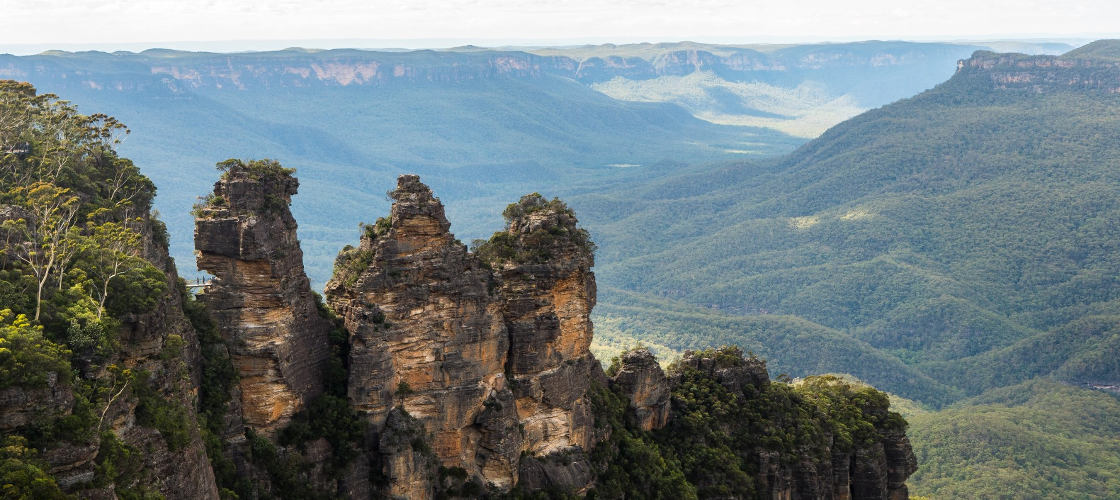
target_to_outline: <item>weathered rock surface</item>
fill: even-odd
[[[620,361],[619,370],[611,380],[611,385],[629,399],[630,407],[638,427],[646,431],[663,428],[668,422],[670,414],[670,400],[671,390],[668,380],[656,359],[647,349],[635,349],[622,354]]]
[[[70,414],[74,401],[74,395],[72,389],[67,385],[59,382],[57,373],[48,373],[47,378],[47,387],[38,388],[10,387],[0,390],[0,431],[6,431],[30,424],[46,415],[56,415],[60,416]]]
[[[510,337],[509,372],[512,378],[518,413],[525,430],[526,448],[531,454],[544,455],[574,447],[591,449],[594,434],[590,405],[585,395],[590,385],[591,365],[596,363],[589,350],[593,332],[590,313],[596,302],[595,278],[590,269],[594,264],[592,248],[585,232],[577,228],[575,216],[557,201],[547,202],[539,194],[527,195],[506,211],[509,220],[507,249],[492,262],[500,282],[499,292]]]
[[[349,397],[353,405],[365,414],[375,427],[385,426],[389,411],[398,406],[418,420],[432,436],[432,451],[444,467],[459,467],[500,487],[511,487],[516,480],[516,461],[521,449],[512,399],[505,376],[509,340],[499,303],[492,297],[492,276],[450,233],[441,203],[416,176],[402,176],[391,195],[395,202],[389,219],[366,227],[358,248],[343,251],[335,267],[340,270],[327,286],[328,303],[341,316],[351,336]],[[396,457],[389,460],[390,468],[413,463]]]
[[[527,491],[539,491],[551,488],[578,493],[584,493],[595,480],[595,470],[588,457],[583,451],[576,448],[540,457],[526,457],[521,460],[519,470],[520,486]]]
[[[583,453],[592,443],[592,416],[586,394],[594,360],[588,349],[592,335],[589,316],[595,297],[591,252],[571,213],[554,205],[524,205],[525,212],[511,219],[508,234],[511,248],[524,258],[484,262],[452,236],[441,203],[415,175],[400,176],[390,216],[364,228],[359,246],[345,248],[336,262],[335,275],[326,287],[329,304],[341,317],[351,336],[349,398],[375,428],[387,432],[390,415],[401,410],[421,424],[431,438],[431,451],[441,467],[464,469],[469,477],[505,490],[519,482],[523,454]],[[383,474],[392,477],[411,477],[418,472],[414,448],[383,452]],[[584,480],[572,489],[586,490],[592,477],[573,471],[538,474],[543,482],[550,477]],[[419,490],[392,491],[392,495],[420,495]]]
[[[285,424],[291,416],[322,391],[322,370],[329,351],[328,341],[329,323],[318,315],[316,304],[303,268],[302,255],[296,234],[296,224],[287,207],[298,186],[297,180],[274,163],[250,167],[238,163],[230,168],[215,185],[213,198],[196,219],[195,245],[198,252],[198,267],[216,276],[203,295],[230,349],[233,362],[240,375],[240,407],[245,424],[268,436]]]
[[[387,414],[380,434],[379,449],[383,466],[382,471],[388,481],[387,495],[395,499],[415,499],[430,498],[433,493],[433,483],[439,463],[425,442],[427,432],[424,425],[401,408],[393,408]]]

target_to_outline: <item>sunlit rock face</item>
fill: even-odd
[[[592,335],[589,317],[595,294],[591,252],[555,236],[563,229],[576,234],[575,220],[568,211],[542,210],[512,218],[508,231],[515,247],[546,259],[484,262],[451,234],[442,204],[416,176],[404,175],[390,195],[394,202],[390,215],[364,228],[359,245],[342,250],[335,264],[335,275],[325,289],[328,301],[350,331],[350,369],[349,398],[376,429],[390,429],[390,416],[400,410],[417,421],[431,438],[431,452],[442,467],[464,469],[470,476],[503,489],[518,484],[521,455],[545,455],[574,448],[590,450],[592,419],[586,395],[593,358],[588,349]],[[411,447],[398,446],[384,459],[386,476],[413,476],[423,462]],[[418,496],[417,489],[393,494]]]
[[[331,325],[320,316],[305,273],[294,220],[288,206],[299,182],[276,164],[272,170],[259,166],[252,168],[239,163],[230,168],[215,185],[211,201],[200,210],[196,222],[195,239],[198,267],[214,275],[213,281],[201,296],[206,301],[231,352],[232,360],[239,373],[240,407],[245,424],[264,435],[271,435],[286,424],[292,415],[323,391],[322,370],[329,354],[328,333]]]
[[[539,196],[529,195],[508,210],[509,222],[508,230],[513,257],[494,262],[495,271],[499,279],[502,313],[510,334],[510,372],[519,417],[525,430],[526,449],[532,454],[543,455],[574,447],[590,449],[594,435],[590,406],[586,395],[590,382],[590,369],[595,360],[589,351],[593,330],[590,314],[596,299],[595,277],[590,269],[594,263],[591,249],[571,212],[564,207],[545,202]]]
[[[620,359],[619,370],[610,381],[611,386],[629,399],[630,409],[638,427],[646,431],[663,428],[668,422],[671,408],[670,403],[671,389],[668,380],[656,359],[647,349],[641,348],[624,353]]]

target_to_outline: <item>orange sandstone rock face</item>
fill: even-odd
[[[510,369],[519,417],[525,430],[525,449],[536,456],[576,447],[589,450],[592,444],[593,426],[590,404],[586,396],[589,385],[592,364],[596,363],[589,350],[593,327],[589,316],[596,299],[592,249],[585,233],[576,227],[576,220],[571,212],[557,202],[547,202],[538,195],[528,195],[507,210],[512,251],[493,262],[500,280],[500,294],[503,305],[503,315],[510,333]]]
[[[329,352],[328,339],[329,323],[320,317],[304,270],[294,221],[287,206],[299,183],[278,165],[264,162],[247,165],[239,163],[232,166],[215,185],[214,195],[208,206],[202,208],[196,222],[195,238],[198,267],[216,276],[201,297],[208,303],[223,336],[230,347],[232,359],[240,375],[240,406],[245,424],[266,435],[271,435],[286,424],[291,416],[322,391],[322,371]]]

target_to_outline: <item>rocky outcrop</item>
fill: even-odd
[[[416,176],[402,176],[391,195],[394,201],[391,216],[365,228],[359,247],[344,250],[336,264],[336,274],[327,287],[328,300],[351,334],[349,396],[354,407],[363,412],[375,428],[385,428],[388,415],[397,407],[419,421],[432,436],[432,451],[444,467],[459,467],[504,489],[516,482],[516,461],[522,449],[515,410],[505,374],[509,339],[490,273],[451,233],[441,203]],[[391,476],[399,465],[414,463],[394,455],[388,462]]]
[[[865,421],[874,423],[874,430],[866,439],[852,439],[852,443],[844,444],[830,434],[828,424],[818,423],[821,434],[814,444],[802,443],[803,448],[776,451],[771,445],[752,450],[738,450],[748,456],[757,456],[758,474],[755,479],[761,498],[802,498],[862,500],[909,498],[905,481],[917,468],[917,462],[905,433],[887,413],[886,395],[882,395],[882,403],[870,403],[861,399],[849,400],[844,403],[854,405],[843,410],[836,410],[827,405],[809,412],[824,413],[825,419],[850,419],[853,415],[836,415],[834,411],[857,411]],[[770,384],[765,362],[752,356],[744,358],[738,348],[724,348],[719,350],[699,352],[687,351],[675,365],[669,384],[675,388],[687,378],[696,376],[716,381],[740,402],[754,407],[764,420],[791,426],[800,417],[792,406],[776,412],[763,400]],[[835,378],[833,384],[847,384]]]
[[[525,491],[557,490],[575,492],[581,492],[586,491],[587,487],[595,481],[595,470],[586,453],[576,447],[560,452],[554,453],[541,457],[527,456],[520,461],[519,470],[519,486]]]
[[[268,436],[284,425],[299,409],[323,391],[322,370],[329,351],[328,341],[329,323],[320,317],[304,270],[294,222],[288,206],[299,185],[291,172],[270,161],[244,163],[233,161],[222,164],[226,170],[214,188],[214,192],[198,210],[195,233],[198,267],[214,275],[212,282],[201,296],[208,305],[229,348],[231,356],[240,376],[239,403],[244,423]]]
[[[589,492],[614,455],[659,449],[633,440],[669,439],[676,422],[673,391],[683,384],[704,388],[701,404],[767,419],[762,424],[742,417],[713,425],[733,427],[737,442],[736,456],[749,457],[756,491],[773,498],[904,498],[915,460],[901,428],[892,426],[884,399],[857,411],[884,425],[872,439],[837,441],[830,433],[829,410],[810,402],[786,384],[771,384],[764,362],[733,348],[685,354],[668,377],[647,349],[625,352],[609,379],[588,349],[593,335],[590,313],[595,301],[592,243],[565,204],[533,194],[506,208],[507,228],[470,251],[452,235],[441,202],[414,174],[399,177],[390,215],[362,228],[359,245],[342,249],[326,291],[327,302],[348,333],[346,401],[365,424],[362,442],[340,443],[356,453],[329,478],[326,467],[336,443],[320,437],[280,448],[307,466],[302,473],[315,491],[336,491],[353,499],[382,495],[397,498],[473,497],[490,488],[496,490]],[[201,211],[198,228],[200,259],[217,277],[205,295],[212,304],[242,375],[241,393],[261,391],[252,375],[261,367],[298,401],[309,394],[290,374],[307,373],[284,365],[285,343],[309,342],[294,333],[314,331],[315,322],[292,327],[301,294],[279,284],[307,285],[298,264],[283,259],[299,254],[288,212],[273,213],[261,200],[279,199],[283,208],[296,187],[288,175],[262,176],[234,167],[218,184],[215,197]],[[788,424],[798,425],[797,444],[777,430]],[[698,477],[696,488],[717,487]],[[271,345],[271,349],[252,351],[246,345]],[[259,400],[242,396],[242,409]],[[746,436],[748,430],[770,434],[757,438]],[[597,427],[593,407],[605,417]]]
[[[622,353],[618,371],[610,381],[611,387],[618,391],[629,400],[629,405],[637,426],[646,431],[663,428],[668,422],[670,414],[670,400],[671,390],[668,380],[656,359],[647,349],[641,348]]]
[[[955,80],[972,82],[985,88],[1000,91],[1015,91],[1037,93],[1046,93],[1064,90],[1116,93],[1120,93],[1120,61],[1087,57],[1065,56],[1029,56],[1021,54],[1000,54],[979,50],[970,58],[959,62]]]
[[[420,421],[410,415],[402,408],[398,407],[390,410],[386,415],[384,424],[381,428],[378,447],[383,465],[382,471],[388,483],[386,493],[393,499],[414,499],[431,498],[433,490],[433,483],[439,463],[428,446],[426,428]]]
[[[510,336],[509,371],[514,389],[518,414],[525,431],[526,448],[531,454],[544,455],[574,447],[590,450],[594,431],[590,405],[587,398],[592,364],[596,363],[589,350],[593,332],[590,314],[596,299],[592,247],[585,231],[576,227],[575,215],[557,200],[547,201],[537,193],[524,197],[505,211],[509,224],[507,232],[491,239],[490,261],[499,279],[502,311]]]
[[[350,332],[349,400],[378,431],[387,432],[390,415],[400,411],[418,421],[430,437],[432,455],[446,469],[461,469],[481,483],[507,490],[518,483],[522,468],[521,457],[581,453],[592,448],[592,418],[586,394],[594,358],[590,355],[591,325],[589,318],[595,295],[589,244],[570,212],[558,203],[518,203],[499,249],[487,247],[485,259],[468,251],[449,231],[442,204],[415,175],[400,176],[390,216],[365,227],[358,246],[344,249],[336,261],[334,278],[326,285],[328,302]],[[416,475],[415,450],[395,446],[385,453],[382,472],[389,477]],[[558,472],[555,462],[548,462],[550,473],[535,475],[545,482],[550,477],[580,482],[573,490],[584,490],[591,482],[587,474]],[[417,496],[419,491],[393,491],[396,495]]]

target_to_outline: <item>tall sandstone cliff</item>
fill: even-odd
[[[390,219],[366,227],[358,248],[342,252],[336,266],[341,269],[327,286],[328,303],[341,316],[351,336],[349,398],[375,428],[384,429],[392,408],[399,407],[422,423],[432,437],[432,450],[444,467],[460,467],[499,486],[510,487],[514,482],[520,439],[505,372],[509,341],[499,304],[491,294],[493,286],[491,274],[451,234],[440,201],[414,176],[404,176],[391,194],[394,201]],[[393,493],[413,497],[425,496],[418,490],[428,485],[403,479],[417,475],[410,460],[389,459],[387,474],[393,481]]]
[[[575,447],[586,450],[591,448],[593,423],[587,394],[592,364],[597,363],[589,350],[593,332],[590,314],[596,299],[592,252],[586,234],[577,228],[574,214],[558,203],[545,202],[539,195],[528,195],[507,210],[508,231],[496,239],[504,246],[491,260],[500,284],[499,291],[503,315],[510,334],[509,372],[512,378],[519,418],[525,429],[526,449],[536,455],[544,455]]]
[[[329,350],[328,341],[329,323],[320,317],[303,266],[303,256],[296,234],[296,223],[287,207],[298,186],[297,180],[277,164],[265,161],[246,164],[234,161],[225,165],[226,170],[196,220],[195,244],[198,254],[198,267],[215,275],[202,297],[208,305],[226,342],[240,377],[239,400],[234,402],[246,424],[255,431],[267,435],[275,433],[300,409],[323,391],[322,373]]]
[[[495,273],[451,235],[442,205],[416,176],[402,176],[391,196],[394,201],[390,217],[365,228],[358,247],[345,249],[338,258],[335,276],[327,286],[328,303],[341,316],[351,336],[349,397],[375,428],[384,428],[391,409],[398,408],[420,421],[432,438],[432,450],[442,467],[459,467],[502,490],[517,484],[521,454],[542,455],[574,448],[581,452],[591,449],[591,417],[586,398],[589,368],[594,361],[588,349],[591,336],[589,314],[595,298],[590,256],[559,244],[554,248],[535,247],[556,257],[546,262],[520,266],[509,263]],[[510,234],[523,239],[531,228],[553,227],[559,214],[540,214],[511,220]],[[415,475],[414,460],[389,459],[385,473],[395,481]],[[422,492],[403,487],[393,487],[393,493],[417,498]],[[575,219],[566,220],[574,232]]]

